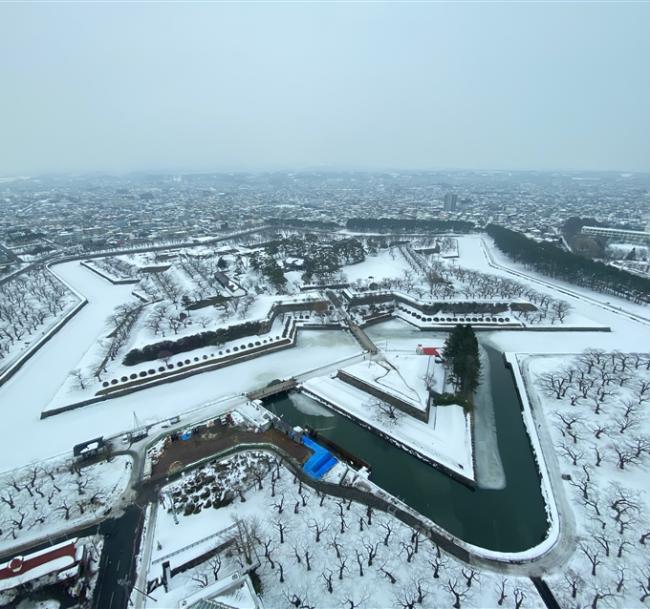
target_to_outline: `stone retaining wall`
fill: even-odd
[[[429,405],[428,402],[424,410],[419,409],[394,395],[383,390],[343,370],[338,370],[336,375],[340,380],[357,388],[377,398],[394,406],[409,415],[423,422],[428,422],[429,416]]]

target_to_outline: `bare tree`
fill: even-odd
[[[402,418],[403,412],[396,406],[378,399],[370,401],[370,408],[374,413],[376,419],[390,426],[396,426]]]
[[[558,448],[563,455],[570,460],[573,466],[577,466],[579,461],[583,458],[584,454],[583,451],[566,444],[565,442],[561,442],[558,446]]]
[[[549,372],[542,374],[539,378],[539,382],[540,386],[545,393],[554,397],[559,400],[565,396],[569,387],[567,378],[556,373]]]
[[[610,515],[618,527],[618,531],[621,536],[632,523],[636,522],[640,509],[639,505],[633,497],[632,493],[629,489],[625,489],[615,484],[611,484],[609,493],[608,504],[610,511]]]
[[[576,599],[577,597],[578,590],[583,583],[582,577],[572,569],[569,569],[564,575],[564,583],[567,589],[570,594],[572,599]]]
[[[356,560],[358,565],[359,572],[359,576],[362,577],[364,576],[363,563],[361,556],[362,557],[361,553],[357,550],[355,549]]]
[[[345,601],[348,605],[345,609],[357,609],[365,603],[369,599],[369,594],[364,590],[361,596],[356,600],[348,596]]]
[[[333,581],[332,583],[333,576],[333,572],[329,569],[328,569],[322,573],[321,576],[323,578],[327,592],[331,594],[333,593]]]
[[[86,389],[87,384],[87,380],[85,376],[80,369],[74,369],[70,374],[73,379],[74,385],[78,388],[82,390]]]
[[[204,588],[208,586],[209,585],[209,581],[207,575],[203,573],[198,573],[194,575],[193,574],[192,579],[193,580],[198,588]]]
[[[67,502],[64,498],[61,504],[59,507],[55,508],[60,511],[63,511],[65,515],[65,520],[69,520],[70,516],[71,505],[70,507]]]
[[[379,569],[380,572],[389,580],[391,584],[395,584],[397,581],[396,577],[390,572],[385,568],[385,562]]]
[[[443,555],[438,552],[433,555],[428,561],[432,569],[433,573],[433,578],[437,580],[440,576],[440,571],[447,567],[448,563],[447,559]]]
[[[461,600],[467,596],[469,592],[469,589],[463,589],[456,579],[448,579],[446,587],[452,596],[454,600],[453,609],[461,609]]]
[[[15,509],[15,503],[12,495],[8,490],[5,494],[1,495],[0,496],[0,501],[1,501],[7,505],[11,510]]]
[[[645,603],[650,597],[650,562],[647,562],[645,566],[638,569],[638,572],[636,581],[641,592],[640,602]]]
[[[341,580],[343,579],[343,573],[347,571],[348,571],[346,564],[347,564],[347,558],[346,556],[342,554],[340,558],[338,560],[338,579]]]
[[[467,588],[471,588],[474,580],[478,581],[479,575],[477,571],[470,567],[467,571],[465,569],[461,569],[461,572],[466,581]]]
[[[218,552],[215,556],[210,559],[208,563],[212,571],[213,576],[215,581],[217,581],[219,572],[222,566],[222,560],[221,556]]]
[[[278,514],[280,514],[283,512],[284,500],[284,493],[280,498],[279,502],[275,502],[272,506],[278,510]]]
[[[595,577],[596,575],[597,566],[601,564],[600,555],[598,551],[583,543],[582,542],[579,546],[580,551],[585,555],[591,565],[591,575]]]
[[[282,519],[278,518],[279,519],[274,520],[273,524],[278,532],[279,536],[280,544],[284,544],[285,536],[286,531],[287,533],[287,525]]]
[[[275,569],[275,564],[272,558],[272,553],[273,549],[271,548],[272,540],[270,537],[267,541],[263,541],[264,551],[264,556],[270,565],[271,569]]]
[[[387,547],[389,543],[389,539],[392,532],[392,529],[389,522],[381,522],[380,525],[386,531],[386,535],[384,536],[383,545]]]
[[[379,543],[378,542],[373,545],[372,543],[368,542],[364,542],[364,547],[366,551],[368,559],[367,562],[368,567],[373,567],[373,561],[377,555]]]
[[[506,589],[507,579],[503,577],[500,582],[496,587],[496,591],[498,595],[498,599],[497,602],[498,606],[502,606],[504,602],[508,597],[506,593]]]
[[[307,525],[315,531],[315,542],[319,543],[321,539],[321,535],[328,530],[330,525],[329,522],[325,523],[314,519]]]
[[[609,587],[602,584],[598,582],[592,582],[590,588],[590,595],[592,595],[592,601],[590,605],[591,609],[598,609],[598,605],[600,601],[606,598],[614,596],[614,594]]]

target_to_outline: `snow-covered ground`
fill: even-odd
[[[134,411],[142,421],[156,421],[189,411],[223,397],[240,394],[260,387],[277,378],[285,378],[327,365],[331,361],[353,356],[361,350],[347,332],[307,330],[298,334],[296,347],[222,369],[209,372],[179,381],[92,405],[79,410],[40,420],[40,414],[89,347],[97,341],[106,320],[117,304],[131,300],[130,286],[114,286],[76,262],[55,266],[54,270],[86,296],[90,302],[52,340],[45,344],[16,375],[0,388],[0,406],[7,428],[29,430],[30,442],[26,443],[23,436],[17,433],[7,434],[0,444],[0,472],[56,455],[70,453],[73,445],[100,435],[108,436],[132,429]]]
[[[377,281],[389,278],[398,278],[402,276],[404,272],[409,270],[409,266],[396,248],[392,248],[389,250],[385,250],[375,255],[370,255],[362,262],[356,264],[344,266],[342,270],[349,282],[370,279]]]
[[[426,411],[429,399],[427,380],[429,376],[434,388],[437,382],[437,392],[443,392],[444,373],[442,365],[433,363],[433,359],[427,356],[404,354],[388,353],[385,358],[345,367],[345,372],[379,389],[407,402],[418,410]]]
[[[0,410],[8,432],[0,445],[0,472],[58,454],[70,454],[73,444],[101,435],[115,434],[131,428],[135,411],[142,422],[164,419],[209,404],[216,410],[232,406],[232,401],[242,401],[241,394],[276,379],[286,378],[314,368],[316,375],[330,374],[333,361],[356,355],[360,348],[346,332],[300,332],[296,348],[98,404],[40,421],[39,415],[69,374],[104,332],[104,322],[117,305],[133,300],[130,293],[131,286],[114,286],[74,261],[53,267],[56,272],[89,299],[89,303],[0,390]],[[568,369],[566,356],[586,348],[639,352],[647,350],[650,325],[648,308],[537,276],[530,280],[518,274],[514,278],[520,282],[529,282],[538,291],[569,302],[573,308],[572,314],[612,328],[611,332],[576,332],[496,331],[481,334],[500,350],[522,353],[559,355],[552,367]],[[418,343],[442,347],[445,334],[422,332],[397,320],[370,327],[367,334],[390,356],[413,354]],[[605,462],[589,470],[599,501],[610,498],[610,480],[621,480],[621,484],[632,489],[633,501],[641,504],[646,515],[649,508],[643,486],[648,466],[632,463],[620,471],[617,465]],[[599,606],[621,606],[620,598],[639,607],[644,563],[637,559],[647,547],[637,542],[636,546],[623,545],[622,556],[633,555],[626,570],[621,595],[603,598]],[[368,604],[377,601],[393,607],[399,602],[392,594],[398,589],[385,574],[351,578],[343,568],[344,580],[338,580],[337,562],[333,562],[334,582],[346,581],[340,595],[363,591],[358,582],[368,582],[371,589]],[[458,238],[460,259],[456,264],[512,279],[509,270],[493,266],[478,235]],[[384,277],[404,275],[406,259],[396,252],[394,261],[389,253],[383,252],[361,264],[346,266],[345,273],[364,267],[358,277],[384,273]],[[288,556],[285,577],[298,595],[306,585],[321,592],[328,578],[324,561],[320,573],[308,572]],[[585,576],[584,568],[592,569],[587,554],[576,544],[577,564],[583,584],[577,601],[562,595],[563,606],[592,605],[599,578]],[[619,564],[613,561],[620,548],[610,545],[610,557],[589,530],[588,549],[600,548],[598,573],[606,574],[605,585],[616,590]],[[288,605],[282,586],[275,583],[278,572],[263,558],[263,580],[267,587],[269,606]],[[474,597],[462,599],[462,605],[495,606],[494,580],[488,575],[481,575],[490,581],[486,588],[469,590]],[[581,460],[594,455],[590,444],[576,465],[566,465],[566,451],[562,449],[561,471],[572,474],[572,482],[580,483],[585,474]],[[579,434],[584,439],[593,433],[594,416],[607,420],[608,406],[622,407],[623,394],[604,405],[602,415],[583,413],[585,429]],[[256,507],[253,491],[245,504],[232,504],[238,510],[257,509],[265,519],[274,516],[265,495]],[[454,604],[451,592],[443,590],[445,599],[432,593],[427,601],[437,606]],[[575,409],[564,400],[543,399],[546,410]],[[396,556],[406,557],[407,549],[398,543],[386,558],[389,571]],[[308,523],[290,523],[304,540],[314,533]],[[457,569],[452,569],[439,578],[444,589],[448,580],[464,582]],[[525,272],[493,250],[490,255],[497,264]],[[611,442],[602,436],[609,458],[626,442]],[[534,365],[529,373],[530,383],[550,369]],[[600,508],[609,527],[614,513],[608,506]],[[351,546],[347,570],[356,569],[356,554]],[[338,508],[332,499],[332,532],[338,521]],[[346,604],[335,589],[331,597],[335,606]],[[574,494],[583,492],[566,482],[566,491]],[[648,434],[647,421],[634,432]],[[558,587],[568,570],[554,576]],[[639,516],[638,535],[648,522]],[[531,598],[539,599],[527,589],[526,608]],[[514,600],[510,587],[507,604]],[[597,478],[603,471],[607,482]],[[260,496],[269,490],[266,482]],[[584,507],[574,501],[576,511]],[[432,582],[430,564],[427,581]],[[436,425],[445,421],[437,416]],[[428,428],[427,441],[433,436]],[[562,439],[572,443],[570,435]],[[414,565],[413,574],[421,573]]]
[[[387,435],[410,450],[435,461],[464,477],[473,480],[474,473],[470,418],[459,405],[432,406],[428,422],[420,421],[409,415],[396,413],[396,418],[389,418],[376,404],[377,400],[365,392],[350,385],[339,379],[324,376],[311,379],[303,383],[303,388],[306,393],[329,404]]]
[[[434,347],[442,350],[447,336],[445,332],[423,332],[400,319],[393,319],[366,328],[365,332],[381,350],[387,354],[398,353],[415,354],[419,344],[427,347]]]
[[[553,446],[546,448],[546,457],[557,459],[563,477],[562,486],[577,521],[577,536],[569,563],[551,574],[548,579],[562,607],[570,608],[607,606],[632,608],[646,606],[650,596],[650,563],[648,551],[650,544],[650,495],[648,491],[648,471],[650,459],[650,353],[641,356],[594,351],[585,353],[573,359],[562,357],[529,357],[523,363],[529,391],[537,405],[544,411]]]
[[[254,551],[254,561],[259,557],[260,565],[257,571],[262,583],[261,599],[266,607],[314,606],[321,607],[452,607],[460,594],[457,606],[482,608],[498,606],[502,585],[508,598],[503,607],[512,606],[523,595],[523,608],[545,607],[529,579],[498,575],[478,570],[463,564],[390,515],[368,509],[362,505],[329,496],[322,498],[305,485],[299,485],[291,473],[283,467],[271,467],[259,484],[254,478],[247,483],[243,502],[238,498],[228,505],[215,510],[211,506],[187,517],[179,513],[176,525],[172,513],[162,505],[158,507],[152,546],[161,554],[171,552],[181,540],[185,548],[195,542],[210,543],[207,538],[239,522],[247,528]],[[233,548],[231,552],[225,552],[171,578],[169,593],[158,587],[152,595],[157,600],[145,599],[145,607],[168,607],[208,586],[213,582],[223,580],[246,564],[242,553]],[[196,486],[201,474],[197,472],[184,479],[183,483]],[[160,569],[153,567],[148,578],[161,577]],[[229,475],[242,481],[244,476],[235,472]],[[241,463],[231,463],[229,467],[241,467]]]
[[[235,354],[245,355],[250,343],[251,349],[259,346],[263,343],[270,346],[280,338],[284,325],[278,317],[267,333],[255,336],[253,344],[253,338],[241,339],[225,342],[217,348],[213,346],[205,347],[182,353],[168,359],[173,365],[187,361],[208,364],[214,364]],[[66,378],[59,389],[48,404],[44,411],[46,412],[96,396],[98,391],[103,388],[103,383],[94,378],[88,373],[84,373],[84,387],[80,385],[77,377],[70,375]],[[150,376],[150,380],[155,380],[159,374],[168,374],[166,358],[155,360],[132,366],[126,366],[118,358],[107,366],[106,372],[102,375],[103,379],[119,379],[121,383],[128,383],[132,375],[153,369],[158,374]],[[100,358],[101,347],[96,344],[90,347],[77,366],[77,370],[89,370]],[[160,371],[160,366],[165,369]],[[181,368],[178,372],[184,372]]]
[[[115,504],[125,491],[131,475],[132,459],[124,455],[114,457],[110,462],[104,461],[85,466],[70,459],[55,459],[42,462],[36,466],[5,472],[0,477],[0,552],[25,543],[55,536],[72,527],[90,523],[103,517]]]
[[[58,324],[80,304],[81,299],[45,269],[36,269],[28,272],[0,286],[0,374],[6,371],[31,349],[35,348]]]

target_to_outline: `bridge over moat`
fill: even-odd
[[[259,400],[290,391],[298,386],[297,380],[293,378],[283,381],[277,382],[262,388],[250,392],[246,394],[249,400]]]

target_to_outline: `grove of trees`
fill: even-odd
[[[525,264],[540,273],[601,292],[622,297],[637,303],[650,302],[650,280],[627,272],[600,262],[565,251],[550,243],[538,243],[522,234],[500,226],[491,224],[487,228],[487,232],[494,240],[498,248],[514,260]]]
[[[544,416],[553,423],[550,430],[567,494],[572,504],[577,528],[575,550],[562,572],[549,577],[553,591],[561,606],[570,609],[586,607],[644,607],[650,600],[650,537],[649,500],[647,492],[647,466],[650,460],[650,354],[610,352],[590,348],[569,362],[546,368],[536,379],[541,390]]]
[[[3,359],[18,349],[22,350],[31,337],[42,331],[46,324],[61,315],[68,304],[76,299],[54,275],[44,268],[37,268],[26,272],[0,285],[0,368]]]
[[[397,609],[496,607],[523,609],[543,606],[529,579],[494,574],[460,562],[435,543],[426,527],[413,528],[380,509],[321,492],[294,475],[276,456],[265,457],[247,450],[237,457],[202,467],[169,487],[169,495],[179,522],[178,531],[182,534],[186,524],[189,533],[198,529],[191,522],[200,511],[217,510],[214,522],[235,524],[247,534],[237,537],[230,549],[179,575],[170,589],[184,582],[196,589],[205,588],[213,582],[230,577],[233,571],[259,563],[252,575],[265,606],[307,609],[318,607],[340,607],[348,609],[375,607],[393,607]],[[173,514],[159,515],[157,521],[168,520]],[[203,530],[205,536],[215,531]],[[155,595],[164,594],[159,587]]]

